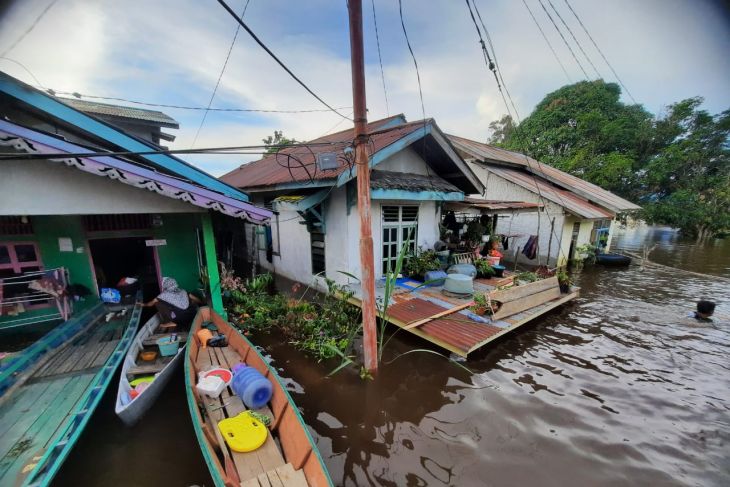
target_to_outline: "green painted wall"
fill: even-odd
[[[81,216],[71,215],[67,216],[32,216],[34,236],[0,236],[0,241],[34,241],[38,244],[43,264],[47,268],[64,266],[69,269],[72,283],[82,284],[93,291],[96,285],[93,277],[87,239]],[[162,226],[143,231],[133,232],[115,232],[95,233],[94,237],[107,237],[150,236],[156,239],[166,239],[167,245],[157,247],[161,276],[175,278],[181,287],[190,291],[199,288],[199,271],[197,231],[202,228],[201,213],[162,215]],[[73,244],[74,252],[60,252],[58,240],[61,237],[71,238]],[[211,266],[216,264],[215,248],[213,244],[206,257]],[[0,325],[5,321],[10,317],[0,317]],[[83,253],[75,252],[80,246]],[[221,290],[215,289],[218,296]]]
[[[199,272],[196,229],[200,227],[199,214],[166,214],[162,216],[163,225],[154,229],[155,238],[167,240],[167,245],[157,247],[160,264],[160,270],[162,277],[174,277],[181,287],[190,291],[198,288]]]

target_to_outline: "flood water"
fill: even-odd
[[[399,354],[428,345],[415,337],[398,334],[388,345],[376,380],[362,381],[355,370],[345,370],[330,378],[324,377],[337,363],[314,363],[271,334],[253,337],[255,343],[265,346],[311,429],[336,485],[428,486],[609,485],[730,485],[730,279],[684,275],[679,271],[632,266],[627,269],[585,269],[576,282],[582,287],[581,298],[477,353],[464,362],[470,373],[430,353]],[[113,416],[113,401],[107,396],[57,479],[56,485],[212,485],[195,443],[182,388],[182,377],[175,377],[162,398],[135,431],[126,431]],[[667,251],[665,263],[688,265],[695,271],[728,276],[730,251],[717,251],[713,241],[705,247],[694,245],[692,260]],[[645,243],[666,238],[662,231],[627,230],[614,241],[616,247],[639,249]],[[699,324],[684,317],[699,297],[717,301],[716,320],[711,324]],[[679,253],[688,244],[679,242],[674,248]]]

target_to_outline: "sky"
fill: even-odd
[[[238,25],[215,0],[20,0],[0,3],[0,57],[0,69],[26,83],[56,90],[158,103],[207,107]],[[370,121],[403,112],[409,121],[433,116],[443,131],[483,141],[489,137],[489,123],[507,113],[491,73],[487,70],[466,3],[459,0],[402,0],[404,21],[418,65],[423,95],[423,111],[420,102],[417,74],[402,31],[397,0],[375,0],[387,102],[384,91],[375,36],[372,0],[363,0],[368,114]],[[568,0],[637,102],[653,113],[660,114],[668,104],[693,96],[705,97],[704,108],[715,114],[730,108],[730,5],[718,0]],[[239,14],[248,2],[244,21],[314,92],[349,117],[352,99],[346,0],[226,0]],[[527,116],[547,93],[586,78],[537,0],[526,0],[565,68],[564,73],[521,0],[475,0],[492,40],[502,76],[521,117]],[[290,110],[325,108],[284,72],[242,29],[236,40],[212,107]],[[194,147],[257,145],[276,129],[301,141],[350,127],[351,122],[331,112],[287,114],[209,112]],[[617,81],[563,0],[551,0],[604,80]],[[172,148],[191,148],[204,113],[165,107],[163,111],[180,122]],[[189,155],[184,159],[217,176],[256,157],[238,156]],[[592,80],[598,77],[547,2],[543,1]],[[633,102],[624,92],[623,101]]]

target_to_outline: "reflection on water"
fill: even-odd
[[[649,248],[656,244],[656,248],[650,253],[650,260],[662,264],[708,274],[730,277],[730,238],[720,239],[712,239],[699,245],[695,240],[681,236],[677,230],[666,227],[648,226],[641,224],[618,229],[614,237],[612,245],[616,250],[628,250],[640,253],[645,246]]]
[[[383,367],[375,382],[362,382],[354,370],[323,378],[334,365],[313,364],[273,336],[257,338],[272,350],[275,364],[288,379],[293,396],[314,433],[335,482],[340,485],[531,485],[730,485],[730,359],[730,322],[721,317],[709,326],[684,319],[698,295],[718,301],[717,315],[730,316],[730,286],[727,281],[692,276],[678,277],[675,272],[634,267],[622,270],[597,268],[585,271],[577,283],[583,288],[581,299],[471,357],[466,363],[473,375],[430,354],[409,354]],[[412,348],[423,347],[425,342],[403,335],[392,340],[385,361]]]
[[[265,346],[311,429],[336,485],[414,485],[505,486],[530,485],[730,485],[730,300],[730,285],[727,280],[633,266],[627,269],[589,268],[577,280],[583,291],[579,299],[475,354],[465,363],[471,374],[431,354],[415,353],[396,358],[400,353],[427,345],[411,335],[399,334],[389,343],[380,372],[375,381],[361,381],[354,369],[325,377],[337,364],[318,364],[299,354],[275,335],[256,336],[253,341]],[[210,485],[190,424],[180,373],[136,431],[126,432],[113,415],[113,401],[105,399],[61,473],[58,485]],[[717,318],[710,326],[684,318],[699,296],[718,301]],[[730,252],[717,254],[711,245],[706,253],[713,262],[694,269],[728,269]],[[642,239],[622,235],[618,241],[625,247]]]

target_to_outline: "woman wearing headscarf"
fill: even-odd
[[[198,299],[179,287],[175,279],[168,277],[164,277],[162,281],[162,292],[155,298],[147,303],[142,304],[145,308],[155,306],[160,317],[160,327],[169,327],[172,325],[177,325],[178,329],[188,330],[196,314]]]

